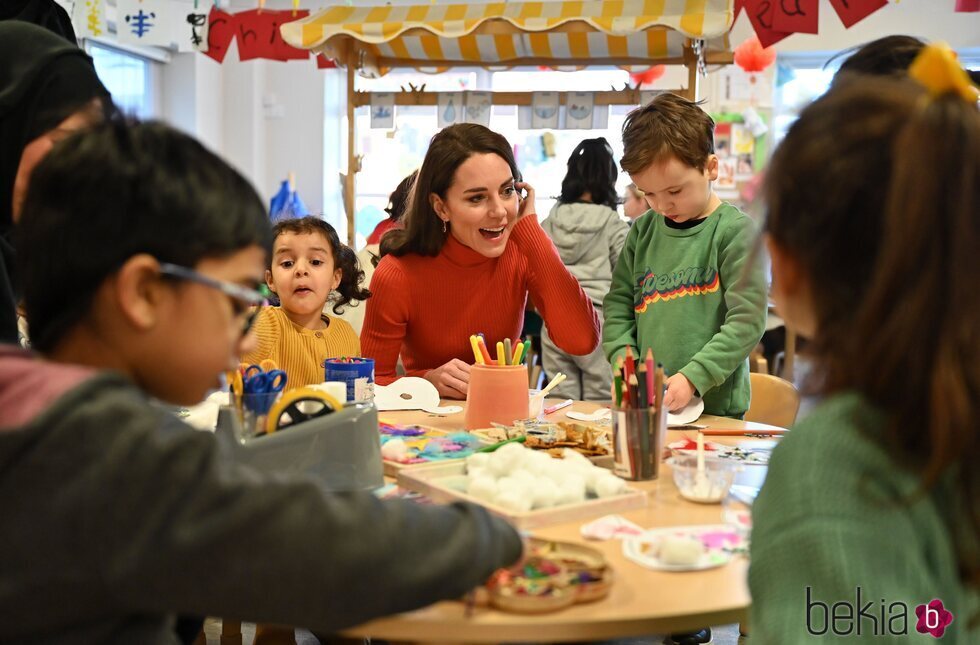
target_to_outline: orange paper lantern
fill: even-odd
[[[750,73],[761,72],[771,65],[776,60],[776,51],[771,47],[767,48],[763,48],[757,36],[753,35],[738,46],[733,52],[734,62],[745,71]]]
[[[642,72],[632,73],[630,75],[632,81],[639,86],[652,84],[666,73],[666,65],[655,65]]]

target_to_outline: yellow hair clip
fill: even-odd
[[[929,44],[918,54],[909,69],[909,75],[925,87],[933,97],[951,92],[956,93],[966,101],[975,103],[980,95],[980,91],[972,83],[968,75],[960,65],[954,52],[944,43]]]

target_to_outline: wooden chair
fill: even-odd
[[[745,415],[745,420],[767,424],[785,428],[790,427],[795,421],[800,402],[800,396],[795,386],[790,382],[778,377],[767,374],[752,372],[750,376],[751,388],[751,399],[749,408]]]

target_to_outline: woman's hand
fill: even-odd
[[[683,408],[688,405],[695,393],[695,389],[692,383],[682,373],[677,373],[668,378],[666,382],[666,391],[663,401],[664,406],[671,412],[675,412]]]
[[[518,196],[519,207],[515,223],[524,216],[536,214],[535,207],[535,192],[532,186],[525,182],[516,182],[515,186]],[[522,191],[526,191],[526,196],[521,196]]]
[[[459,399],[466,399],[470,374],[470,365],[459,359],[453,359],[443,365],[426,373],[423,377],[434,385],[442,398]]]

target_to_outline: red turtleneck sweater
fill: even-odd
[[[373,275],[361,340],[363,356],[375,359],[376,382],[387,385],[396,379],[395,370],[399,351],[408,376],[421,376],[456,357],[471,364],[474,360],[469,335],[483,331],[491,354],[495,357],[495,343],[506,338],[517,339],[521,332],[524,310],[528,294],[546,323],[549,335],[556,345],[570,354],[585,355],[593,351],[599,342],[599,321],[591,301],[563,264],[554,245],[541,228],[535,216],[524,216],[514,227],[503,254],[497,258],[486,258],[449,235],[439,254],[433,258],[410,253],[403,257],[384,256]]]

